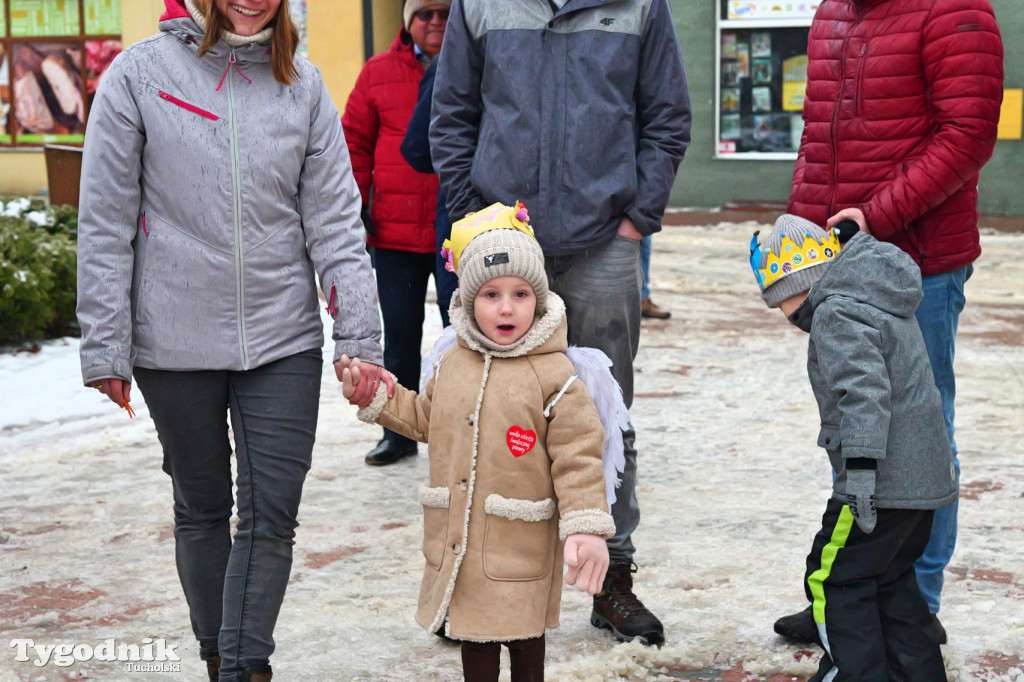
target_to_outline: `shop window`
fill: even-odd
[[[802,110],[806,83],[808,30],[818,3],[809,1],[749,0],[719,0],[716,105],[717,158],[795,159],[803,129]]]
[[[47,143],[79,144],[83,142],[89,108],[103,74],[121,49],[121,0],[0,0],[0,146],[37,147]]]

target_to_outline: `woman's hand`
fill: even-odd
[[[131,383],[117,378],[106,378],[94,381],[90,385],[98,390],[105,395],[113,402],[123,409],[130,400]]]
[[[870,229],[867,225],[865,216],[861,210],[857,208],[848,208],[840,211],[828,219],[826,226],[827,229],[831,229],[844,219],[850,219],[857,223],[861,232],[871,233]]]
[[[594,535],[584,534],[572,534],[566,540],[564,550],[564,559],[569,568],[564,580],[567,584],[576,586],[578,590],[594,595],[598,594],[602,588],[609,563],[609,557],[606,542],[603,538]]]
[[[346,355],[342,355],[341,360],[335,363],[336,375],[343,385],[343,394],[351,404],[363,409],[369,405],[376,393],[382,379],[386,387],[388,398],[393,397],[395,386],[393,376],[383,368],[372,363],[360,362],[357,358],[349,359]],[[349,375],[348,381],[350,385],[351,393],[346,393],[346,371]]]

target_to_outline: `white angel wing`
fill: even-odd
[[[430,379],[434,377],[436,370],[445,354],[456,345],[457,339],[455,331],[452,326],[448,326],[444,330],[442,334],[435,343],[429,355],[424,357],[421,364],[421,371],[419,387],[419,392],[424,392],[427,384]]]
[[[616,499],[615,489],[621,484],[620,474],[624,472],[625,462],[622,433],[630,427],[630,416],[624,401],[621,388],[611,373],[612,362],[602,351],[593,348],[570,346],[566,353],[576,370],[579,379],[583,382],[595,403],[605,434],[603,453],[603,465],[606,482],[606,491],[609,508],[613,505]]]

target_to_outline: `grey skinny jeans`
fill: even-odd
[[[638,350],[641,320],[641,290],[640,241],[616,235],[609,243],[578,254],[545,258],[549,288],[565,300],[570,344],[601,349],[613,362],[612,373],[622,388],[626,406],[631,407],[633,396],[633,362]],[[636,465],[635,432],[631,426],[623,435],[626,463],[621,485],[616,491],[616,501],[611,510],[617,533],[606,542],[612,563],[627,563],[632,561],[635,549],[630,537],[640,521],[640,512],[636,496]]]
[[[273,632],[290,575],[296,520],[304,479],[310,466],[317,422],[323,359],[320,349],[302,352],[248,371],[173,371],[136,368],[134,374],[155,424],[164,453],[163,470],[170,475],[173,484],[177,572],[189,607],[192,627],[204,659],[221,655],[220,681],[235,682],[246,667],[267,665],[275,647]],[[231,451],[226,414],[230,413],[237,462],[238,522],[233,543],[229,532],[232,508]]]

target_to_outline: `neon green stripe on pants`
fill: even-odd
[[[848,506],[844,505],[841,510],[830,540],[822,550],[820,568],[811,574],[807,580],[813,599],[813,614],[815,622],[819,624],[825,623],[825,597],[823,584],[830,574],[834,562],[839,550],[845,547],[855,520]]]

